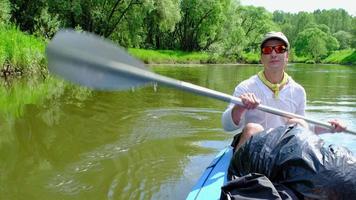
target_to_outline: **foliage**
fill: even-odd
[[[286,13],[282,11],[275,11],[273,14],[273,21],[278,24],[281,28],[282,32],[284,32],[289,39],[292,46],[293,46],[296,40],[297,35],[301,32],[308,28],[316,27],[320,29],[324,32],[334,34],[339,31],[343,31],[348,32],[352,34],[352,30],[355,24],[352,24],[355,18],[348,14],[345,10],[341,9],[332,9],[328,10],[317,10],[312,13],[300,12],[296,14]],[[341,43],[340,48],[342,49],[347,47],[342,45]],[[345,41],[340,41],[338,42],[342,43]]]
[[[338,41],[340,45],[340,49],[347,49],[351,47],[352,37],[351,33],[341,30],[332,35],[338,40]]]
[[[41,14],[42,9],[46,6],[46,2],[43,0],[33,0],[29,1],[17,0],[10,0],[10,1],[12,5],[11,18],[11,22],[15,23],[22,31],[26,31],[31,33],[35,32],[35,18],[39,17]]]
[[[262,7],[259,7],[248,6],[244,7],[239,7],[237,11],[239,14],[239,26],[242,27],[243,31],[243,36],[247,39],[245,49],[249,51],[255,51],[255,50],[259,49],[259,44],[261,40],[263,35],[267,32],[273,30],[277,31],[275,25],[272,21],[272,15],[268,12]]]
[[[46,63],[44,53],[45,43],[39,39],[24,33],[20,31],[12,26],[8,26],[0,28],[0,64],[4,69],[3,73],[10,73],[16,71],[19,73],[26,71],[43,75],[46,73]]]
[[[347,56],[342,60],[341,64],[349,64],[356,65],[356,53],[355,49],[352,53]]]
[[[352,27],[350,31],[350,33],[352,34],[351,45],[350,43],[351,48],[356,48],[356,18],[355,16],[352,20]]]
[[[314,28],[308,28],[298,34],[295,44],[295,49],[298,56],[308,56],[318,62],[322,59],[321,58],[327,55],[329,51],[336,50],[339,46],[338,41],[331,35],[322,31],[322,30],[316,27]]]
[[[338,49],[356,48],[356,17],[351,16],[344,9],[317,10],[313,12],[288,13],[281,11],[269,12],[262,7],[244,6],[240,5],[239,1],[229,0],[116,0],[112,1],[102,0],[64,0],[60,1],[52,0],[34,0],[30,1],[18,0],[0,0],[0,25],[11,23],[23,31],[49,40],[59,28],[72,28],[77,30],[93,32],[114,41],[120,45],[127,48],[163,49],[190,52],[202,51],[209,52],[210,58],[209,62],[215,62],[223,57],[227,60],[253,62],[257,62],[253,56],[245,56],[256,54],[262,35],[269,31],[281,31],[286,34],[295,53],[295,57],[297,61],[312,59],[319,62],[333,50]],[[23,62],[24,57],[18,56],[20,60],[15,62]]]
[[[48,38],[48,39],[53,37],[55,33],[59,30],[60,26],[61,25],[57,15],[52,16],[48,11],[48,7],[42,8],[40,16],[38,16],[34,18],[35,22],[35,30],[34,34],[39,36],[41,37]]]
[[[242,43],[245,41],[242,36],[243,36],[243,30],[239,24],[239,17],[237,11],[239,5],[235,2],[231,2],[229,6],[225,9],[225,19],[221,27],[226,31],[221,31],[217,38],[215,42],[211,44],[207,50],[214,54],[219,55],[230,58],[234,58],[238,57],[241,53],[243,49],[244,44]]]
[[[343,64],[351,64],[356,65],[356,51],[352,49],[347,49],[349,50],[341,50],[332,52],[330,55],[323,60],[324,63],[328,63]]]
[[[67,87],[75,87],[69,91],[73,91],[72,97],[79,98],[80,95],[85,98],[91,94],[87,89],[80,88],[48,76],[46,60],[44,54],[45,42],[35,37],[20,31],[12,25],[5,25],[0,27],[0,63],[2,70],[1,69],[0,90],[0,111],[9,116],[20,117],[23,113],[24,105],[33,104],[39,104],[48,98],[58,95],[62,95]],[[5,73],[10,73],[15,72],[21,75],[15,74],[19,78],[15,80],[13,75],[6,77]]]
[[[212,45],[209,50],[217,53],[225,57],[239,61],[239,62],[244,61],[251,63],[257,63],[259,59],[254,57],[246,57],[246,55],[254,55],[259,48],[259,42],[263,34],[271,30],[277,30],[276,24],[271,21],[272,15],[265,10],[265,9],[261,7],[257,8],[252,6],[245,7],[231,3],[233,5],[229,6],[230,10],[225,11],[228,19],[224,24],[224,30],[221,34],[221,39]],[[244,54],[244,52],[251,52],[251,54]]]
[[[120,26],[125,20],[126,17],[130,17],[129,15],[137,5],[139,7],[144,7],[145,3],[151,4],[151,1],[137,0],[122,0],[111,1],[97,0],[93,1],[83,0],[73,1],[69,0],[65,0],[60,2],[53,0],[48,0],[49,11],[52,13],[57,14],[64,24],[64,26],[73,28],[79,26],[84,30],[95,33],[101,35],[105,37],[109,37],[113,32],[117,31]],[[136,20],[142,20],[143,15],[141,11],[138,11],[140,14]]]
[[[304,56],[300,56],[302,55],[298,56],[296,55],[295,50],[293,47],[289,52],[289,62],[298,63],[305,63],[308,59],[308,57]]]
[[[10,6],[11,6],[9,1],[7,0],[0,0],[0,25],[2,25],[8,23],[8,22],[10,18],[10,13],[11,9]]]
[[[223,0],[219,1],[213,0],[182,0],[180,6],[182,14],[182,20],[177,24],[175,34],[177,36],[179,47],[182,50],[186,51],[201,50],[205,50],[209,48],[211,44],[215,43],[216,41],[220,39],[220,35],[223,30],[222,27],[226,19],[224,15],[224,10],[228,8],[230,0]]]
[[[170,36],[175,30],[176,25],[181,19],[181,15],[179,5],[179,0],[163,0],[161,1],[155,1],[153,8],[147,11],[147,16],[144,20],[144,26],[147,32],[145,40],[145,47],[152,48],[160,49],[166,47],[171,48],[177,46],[172,43],[172,39]]]
[[[281,27],[281,31],[287,36],[292,47],[293,46],[296,39],[298,33],[302,31],[310,24],[314,24],[315,22],[313,15],[310,13],[304,12],[300,12],[296,14],[285,13],[282,11],[275,11],[273,14],[273,18],[277,24]]]
[[[252,64],[256,64],[260,63],[260,57],[259,53],[255,53],[249,52],[251,53],[243,53],[242,57],[245,62],[248,63]]]
[[[352,18],[345,10],[341,9],[332,9],[328,10],[317,10],[313,12],[314,17],[316,23],[321,24],[328,26],[331,32],[334,33],[340,30],[349,31],[352,26],[351,25]]]

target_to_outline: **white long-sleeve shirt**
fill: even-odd
[[[255,75],[237,85],[234,92],[233,96],[239,97],[241,95],[245,93],[253,93],[261,100],[261,104],[267,106],[289,112],[304,116],[305,115],[306,99],[306,94],[304,88],[293,80],[290,76],[287,83],[279,93],[279,99],[274,98],[274,93],[259,79],[257,75]],[[246,110],[242,116],[239,124],[235,124],[232,119],[232,111],[234,104],[230,103],[225,111],[222,116],[222,120],[223,128],[227,131],[233,131],[244,127],[248,123],[257,123],[263,126],[265,130],[272,128],[279,127],[277,126],[285,125],[288,119],[283,117],[261,111],[256,109]]]

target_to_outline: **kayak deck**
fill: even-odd
[[[221,187],[227,183],[227,173],[230,162],[233,155],[233,151],[231,145],[219,152],[219,153],[213,160],[210,165],[206,168],[204,172],[187,197],[187,200],[208,200],[212,199],[213,200],[220,199],[221,191]],[[356,139],[353,135],[338,133],[340,134],[324,134],[319,136],[324,140],[325,144],[323,145],[328,146],[336,141],[343,141],[342,139],[347,138],[346,143],[344,140],[343,145],[351,150],[356,155]]]
[[[203,174],[200,178],[187,197],[187,200],[192,200],[220,199],[221,188],[227,181],[227,172],[229,164],[233,154],[232,146],[228,146],[219,153],[205,170]]]

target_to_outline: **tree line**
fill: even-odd
[[[125,47],[129,47],[149,49],[167,49],[187,51],[206,51],[237,59],[241,58],[243,52],[258,52],[258,44],[263,34],[268,31],[275,30],[283,31],[289,39],[295,55],[308,57],[317,61],[328,55],[331,51],[343,49],[356,48],[356,17],[351,16],[344,9],[318,10],[311,12],[300,12],[295,14],[278,11],[271,13],[261,7],[243,6],[236,0],[63,0],[59,1],[55,0],[0,0],[0,24],[13,24],[23,31],[45,38],[51,38],[61,28],[70,28],[89,31],[110,39]]]

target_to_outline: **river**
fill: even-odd
[[[0,113],[0,199],[109,199],[184,199],[205,168],[220,149],[229,144],[233,134],[225,132],[221,129],[220,117],[227,104],[226,103],[159,85],[114,92],[92,91],[73,86],[67,88],[60,84],[50,90],[52,95],[39,95],[28,103],[21,104],[27,91],[37,91],[43,88],[18,86],[6,95],[12,95],[10,100],[1,103],[6,105]],[[356,130],[356,66],[290,64],[287,73],[306,88],[307,96],[307,117],[324,121],[335,118],[344,120],[350,129]],[[231,94],[236,84],[261,70],[261,65],[197,65],[171,66],[160,65],[149,67],[157,73],[226,93]],[[330,135],[328,142],[346,146],[355,152],[356,147],[351,145],[356,142],[356,136],[346,134]]]

